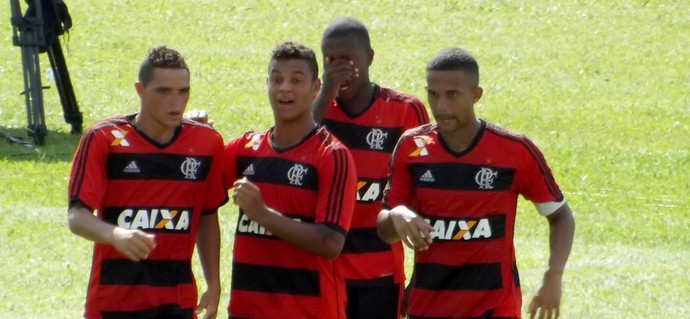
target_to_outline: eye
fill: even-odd
[[[293,78],[292,80],[291,78],[291,83],[294,84],[298,84],[302,82],[302,80],[298,78]]]
[[[458,92],[456,91],[450,91],[447,93],[448,97],[452,98],[457,96],[458,94]]]

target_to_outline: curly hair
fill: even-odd
[[[272,62],[281,60],[296,59],[306,61],[312,73],[312,80],[318,79],[318,64],[313,50],[300,43],[292,41],[285,41],[277,45],[272,52],[271,59],[269,63],[269,69]]]
[[[183,57],[175,50],[162,45],[149,49],[140,66],[138,74],[138,80],[145,85],[151,81],[153,77],[153,71],[155,68],[176,69],[186,69],[189,73],[189,69]]]

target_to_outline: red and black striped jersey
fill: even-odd
[[[85,318],[147,318],[158,315],[177,315],[187,318],[195,318],[193,311],[197,303],[197,289],[191,267],[191,261],[200,214],[215,213],[216,209],[227,201],[227,193],[222,181],[223,157],[223,139],[217,132],[207,126],[184,120],[169,143],[162,145],[141,134],[131,123],[134,115],[109,118],[90,127],[83,136],[74,156],[68,191],[70,207],[78,203],[95,210],[98,218],[126,229],[136,229],[155,234],[156,246],[145,261],[132,262],[112,246],[95,243],[90,280],[87,295]]]
[[[381,209],[381,201],[388,173],[388,165],[395,145],[402,134],[407,130],[429,122],[428,114],[422,102],[415,97],[383,87],[376,86],[376,92],[368,108],[359,114],[350,114],[337,99],[331,103],[326,111],[323,123],[325,127],[348,147],[354,159],[358,178],[358,186],[357,200],[351,226],[343,252],[338,258],[348,285],[366,285],[375,284],[381,280],[398,283],[405,281],[403,261],[403,250],[400,242],[389,246],[376,235],[376,218]]]
[[[349,228],[354,205],[356,189],[356,173],[350,152],[334,137],[322,127],[316,129],[297,145],[286,149],[278,149],[272,142],[271,136],[273,129],[260,133],[249,132],[231,141],[226,147],[226,165],[224,171],[226,185],[230,186],[239,178],[245,177],[259,187],[265,205],[295,220],[306,223],[321,223],[346,235]],[[240,210],[234,238],[230,300],[228,310],[230,318],[343,318],[346,299],[342,274],[334,261],[309,252],[272,235],[257,223],[251,220]]]
[[[433,242],[427,251],[417,251],[408,310],[409,318],[519,318],[521,314],[521,295],[513,242],[513,236],[518,194],[535,203],[562,202],[564,198],[541,153],[533,143],[524,136],[514,134],[482,121],[480,130],[468,149],[460,153],[451,151],[439,136],[437,124],[431,124],[409,131],[400,139],[393,156],[390,179],[384,194],[384,207],[390,208],[400,205],[408,206],[433,226]]]

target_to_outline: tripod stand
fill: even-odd
[[[19,0],[10,0],[11,12],[11,21],[13,29],[13,45],[21,47],[24,84],[24,92],[26,107],[28,136],[34,139],[35,144],[43,145],[47,131],[44,114],[42,89],[49,87],[42,87],[39,58],[39,54],[43,51],[47,52],[55,80],[63,110],[64,120],[71,125],[71,134],[78,134],[82,132],[82,114],[79,110],[60,43],[57,37],[60,33],[56,30],[52,38],[47,37],[46,28],[59,28],[54,23],[58,20],[52,19],[53,25],[47,22],[46,16],[57,17],[57,11],[56,0],[32,0],[33,10],[28,10],[26,15],[22,17]],[[53,10],[47,13],[46,10]]]

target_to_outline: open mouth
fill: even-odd
[[[277,103],[278,102],[281,105],[289,105],[294,103],[294,99],[278,99]]]

